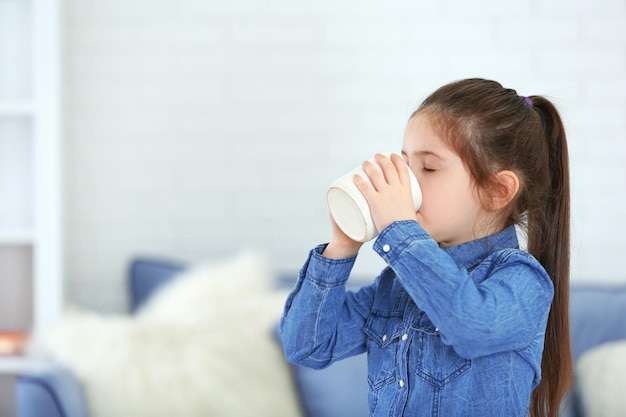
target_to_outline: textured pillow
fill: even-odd
[[[91,417],[157,417],[183,416],[187,417],[236,416],[295,417],[300,413],[289,369],[279,346],[272,337],[271,329],[281,313],[286,295],[272,290],[269,269],[260,257],[246,255],[221,263],[184,273],[157,293],[136,316],[104,316],[82,311],[68,311],[58,324],[43,334],[41,339],[44,349],[71,368],[84,385]]]
[[[578,391],[585,416],[600,417],[626,417],[626,397],[625,393],[626,381],[626,340],[603,344],[590,350],[583,354],[577,364],[576,370]]]

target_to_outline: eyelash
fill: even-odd
[[[426,167],[428,166],[423,166],[422,170],[425,172],[430,173],[434,172],[437,170],[435,169]],[[411,166],[408,160],[409,159],[404,159],[406,164],[411,168]]]

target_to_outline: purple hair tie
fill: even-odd
[[[533,107],[533,103],[531,98],[527,97],[524,97],[524,101],[525,105],[529,107]]]

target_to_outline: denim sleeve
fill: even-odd
[[[374,249],[393,269],[404,288],[420,309],[424,311],[439,331],[443,342],[451,347],[461,356],[470,359],[505,351],[516,351],[524,349],[537,342],[537,335],[544,331],[553,294],[553,285],[545,271],[535,259],[525,252],[515,249],[501,251],[491,255],[470,273],[458,267],[452,258],[414,221],[395,222],[381,233],[374,245]],[[473,281],[472,274],[482,275]]]
[[[339,260],[325,258],[321,254],[326,246],[322,245],[312,250],[307,261],[300,272],[299,280],[287,300],[280,324],[280,333],[286,358],[289,362],[317,369],[323,368],[340,359],[360,353],[365,351],[365,335],[362,330],[371,306],[374,292],[374,284],[363,288],[356,292],[346,291],[345,286],[356,257]]]

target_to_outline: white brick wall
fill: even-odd
[[[407,116],[428,93],[448,81],[471,76],[494,78],[526,95],[547,94],[561,107],[570,138],[573,198],[573,279],[578,280],[626,281],[621,265],[625,250],[626,218],[626,4],[621,0],[531,1],[382,2],[210,0],[66,0],[66,218],[68,290],[69,300],[102,310],[123,311],[126,301],[124,275],[127,261],[136,254],[156,254],[197,262],[219,259],[246,248],[258,249],[270,255],[278,269],[298,269],[310,247],[329,238],[324,195],[328,182],[379,150],[398,150]],[[383,265],[366,249],[356,271],[372,273]]]

